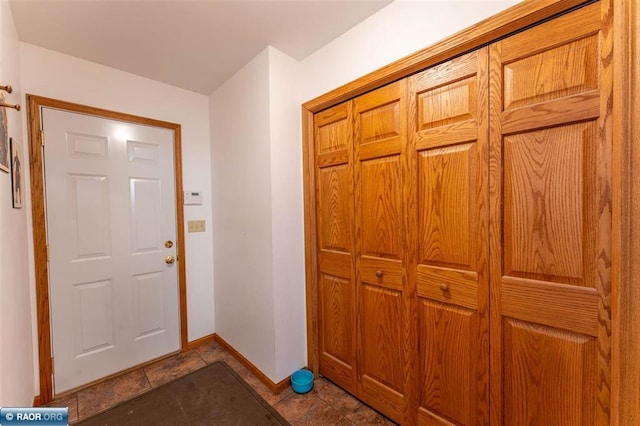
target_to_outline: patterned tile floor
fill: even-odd
[[[248,370],[223,348],[214,342],[201,345],[194,349],[174,356],[79,391],[74,394],[55,400],[47,405],[69,407],[69,419],[72,424],[134,397],[214,362],[223,360],[231,367],[286,419],[293,425],[393,425],[394,423],[351,396],[324,378],[316,380],[312,391],[303,395],[296,394],[289,388],[277,395],[273,393]]]

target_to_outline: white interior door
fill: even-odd
[[[179,349],[179,299],[177,265],[165,262],[167,256],[176,256],[175,180],[172,130],[134,124],[46,108],[43,112],[45,174],[50,292],[55,393],[60,393]],[[174,243],[172,247],[165,247],[166,240]]]

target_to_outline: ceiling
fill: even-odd
[[[208,95],[268,45],[272,46],[299,60],[305,57],[387,5],[392,0],[290,0],[286,1],[254,0],[170,0],[10,0],[11,6],[20,40],[203,94]]]

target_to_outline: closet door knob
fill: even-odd
[[[379,278],[383,276],[383,272],[381,270],[377,270],[376,273],[375,273],[378,278]]]
[[[449,286],[445,283],[441,283],[439,286],[440,290],[444,292],[450,291],[449,290]]]

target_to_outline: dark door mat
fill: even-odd
[[[106,411],[79,422],[78,425],[91,426],[166,425],[289,425],[289,423],[279,414],[224,362],[219,361],[116,406]]]

